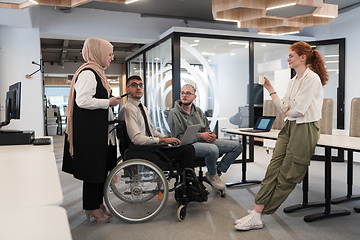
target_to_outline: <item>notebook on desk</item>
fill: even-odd
[[[240,131],[247,132],[269,132],[274,122],[276,117],[274,116],[260,116],[257,121],[253,129],[240,129]]]

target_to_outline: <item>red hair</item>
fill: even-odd
[[[290,46],[290,50],[294,51],[300,56],[305,55],[307,60],[306,61],[306,65],[308,65],[311,70],[318,74],[321,80],[322,85],[325,86],[328,80],[329,80],[328,73],[327,73],[324,61],[320,53],[316,50],[312,50],[311,46],[308,43],[304,42],[296,42]]]

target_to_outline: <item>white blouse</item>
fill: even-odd
[[[284,121],[289,120],[296,121],[296,123],[305,123],[317,121],[321,119],[321,114],[323,102],[323,89],[320,78],[317,74],[308,68],[307,68],[304,73],[300,80],[296,80],[297,75],[291,79],[288,85],[287,90],[283,98],[284,99],[277,98],[273,101],[276,106],[280,112],[285,113],[289,110],[290,117],[286,116]]]
[[[98,99],[93,97],[96,93],[97,81],[94,73],[90,70],[83,70],[78,76],[78,78],[75,84],[76,97],[75,100],[77,105],[82,108],[91,110],[98,109],[108,109],[108,121],[114,120],[113,113],[112,109],[109,106],[109,99]],[[115,126],[112,124],[108,126],[108,144],[115,145],[116,142],[115,137],[115,131],[111,131]]]

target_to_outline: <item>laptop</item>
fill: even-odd
[[[180,144],[174,146],[170,145],[167,147],[179,147],[184,145],[191,144],[193,143],[196,136],[201,126],[201,124],[196,124],[194,125],[188,126],[184,134]]]
[[[270,131],[273,124],[275,120],[276,116],[260,116],[257,121],[253,129],[240,129],[240,131],[245,132],[268,132]]]

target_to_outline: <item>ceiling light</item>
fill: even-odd
[[[338,63],[340,61],[327,61],[324,63]]]
[[[292,32],[282,33],[278,34],[278,36],[285,35],[295,34],[299,33],[299,31],[296,31]]]
[[[206,60],[209,62],[213,61],[209,59],[210,60]]]
[[[199,42],[201,40],[194,40],[194,42]]]
[[[266,10],[270,10],[286,7],[296,5],[296,3],[289,3],[291,4],[286,4],[278,6],[267,8],[266,9]]]
[[[339,55],[325,55],[325,57],[339,57]]]
[[[312,48],[316,48],[316,46],[309,46]]]
[[[215,53],[202,52],[202,55],[207,56],[214,56],[217,54]]]
[[[135,70],[138,69],[134,67],[133,69]]]
[[[153,58],[156,60],[160,60],[160,58]]]
[[[139,0],[126,0],[125,3],[125,4],[129,4],[137,1]]]
[[[232,44],[240,45],[244,45],[246,49],[247,47],[248,49],[248,46],[249,44],[245,42],[229,42],[229,45],[234,45]]]
[[[198,46],[197,42],[196,44],[191,44],[189,45],[193,47]]]
[[[313,14],[313,16],[317,17],[330,18],[336,18],[336,16],[325,15]]]
[[[236,22],[239,29],[241,26],[240,21],[236,20],[226,19],[216,18],[215,20],[221,21]]]
[[[262,47],[265,47],[267,45],[265,44],[261,44]]]
[[[246,45],[249,43],[239,42],[235,42],[233,41],[228,43],[231,45],[234,44],[242,45]]]
[[[232,56],[233,56],[236,54],[234,53],[229,54]]]
[[[263,35],[273,35],[271,36],[276,35],[278,34],[268,33],[264,33],[258,32],[258,34]]]

